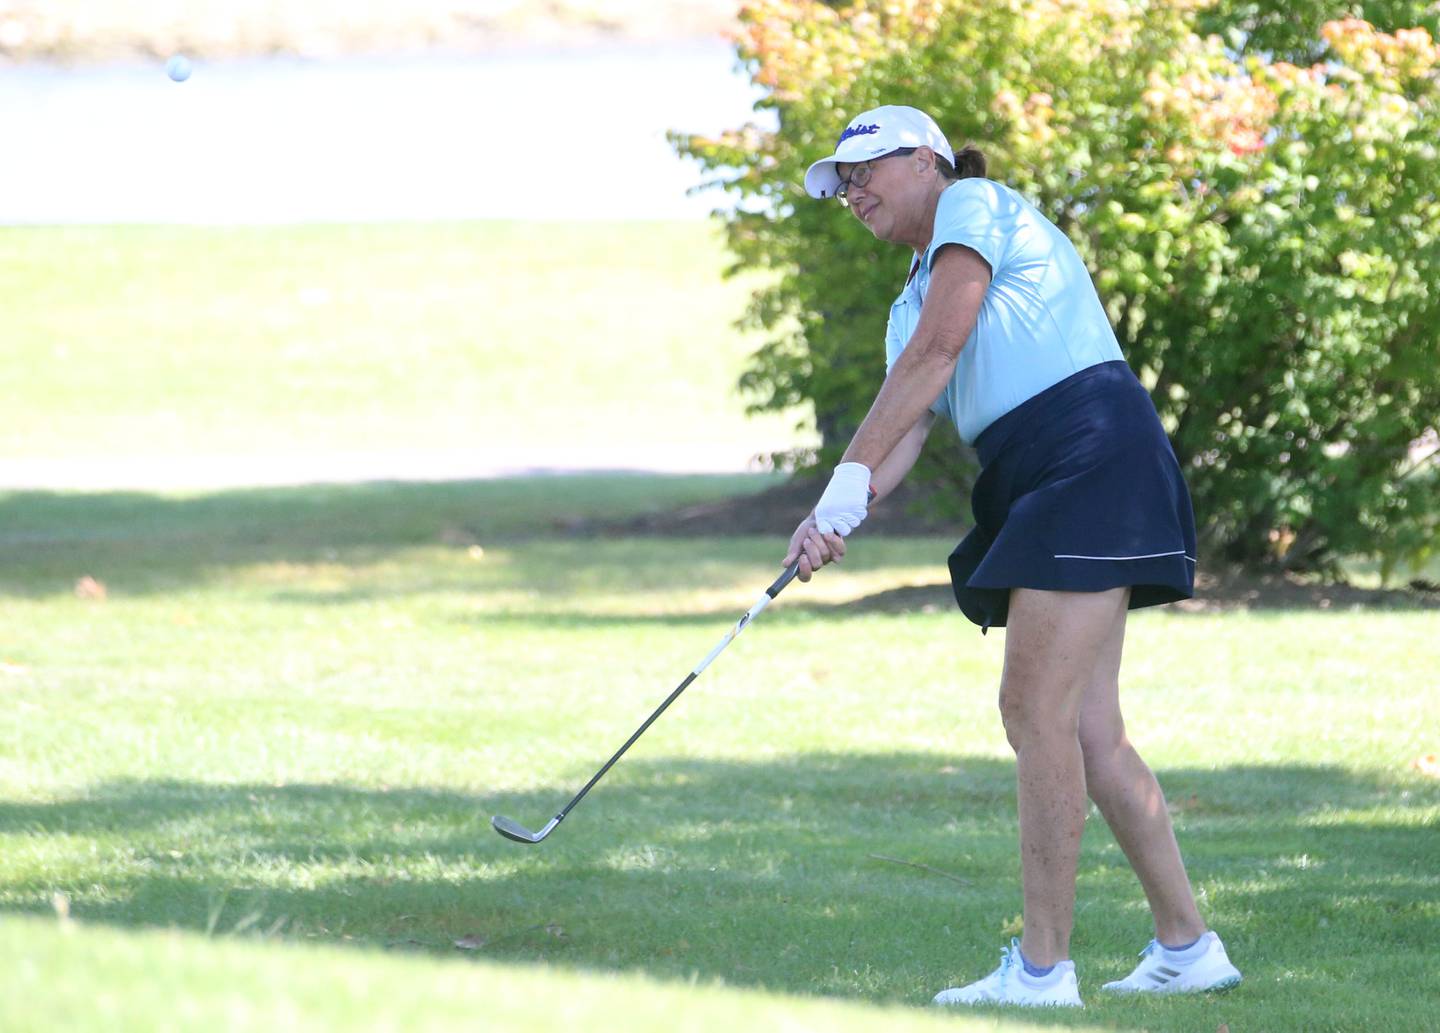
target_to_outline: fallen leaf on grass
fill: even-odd
[[[1167,809],[1171,814],[1179,814],[1199,808],[1201,804],[1198,794],[1193,793],[1185,798],[1167,799],[1166,803]]]
[[[552,922],[541,925],[535,925],[501,934],[497,942],[509,941],[511,937],[532,935],[538,931],[563,942],[568,942],[569,934],[557,923]],[[471,934],[453,941],[455,947],[461,950],[474,951],[483,949],[492,942],[490,937],[478,934]]]
[[[1431,753],[1423,755],[1415,760],[1412,765],[1417,771],[1428,777],[1440,779],[1440,754]]]

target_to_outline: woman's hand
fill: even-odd
[[[820,534],[813,514],[799,524],[791,539],[789,549],[781,565],[787,567],[799,560],[798,577],[803,582],[808,582],[815,571],[830,563],[839,561],[845,554],[846,549],[843,537],[836,534]]]

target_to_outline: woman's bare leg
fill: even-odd
[[[1163,795],[1156,778],[1128,740],[1119,703],[1119,674],[1124,635],[1123,613],[1097,659],[1092,680],[1086,688],[1080,706],[1079,731],[1087,789],[1138,876],[1154,916],[1156,938],[1164,944],[1181,945],[1199,938],[1207,929],[1200,916],[1182,860]]]
[[[1022,952],[1034,965],[1046,966],[1068,958],[1074,907],[1076,865],[1086,812],[1086,775],[1079,734],[1082,704],[1094,681],[1100,658],[1125,622],[1128,588],[1096,593],[1077,593],[1016,589],[1011,594],[1000,701],[1007,736],[1017,755],[1017,783],[1024,904]]]

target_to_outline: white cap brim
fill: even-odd
[[[813,198],[823,198],[834,197],[840,185],[841,180],[836,169],[836,161],[832,156],[813,163],[806,172],[804,183],[807,193]]]
[[[855,164],[892,152],[899,146],[886,142],[878,142],[862,137],[853,137],[842,142],[833,155],[815,162],[808,168],[805,178],[805,188],[810,197],[820,199],[833,197],[841,184],[841,179],[836,168],[838,163]]]

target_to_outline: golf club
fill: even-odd
[[[665,710],[725,648],[779,593],[798,573],[799,564],[798,560],[781,574],[765,593],[736,623],[710,652],[685,678],[678,686],[562,810],[537,832],[533,832],[509,818],[497,815],[492,818],[492,825],[499,834],[516,842],[534,844],[543,841],[591,789]]]

